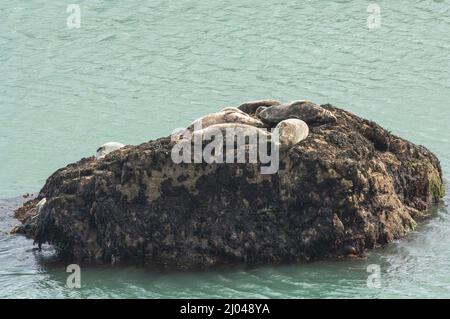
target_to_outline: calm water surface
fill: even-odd
[[[67,289],[65,267],[55,257],[50,246],[38,253],[27,239],[8,235],[9,228],[17,222],[12,217],[12,209],[19,204],[23,193],[37,191],[53,171],[84,156],[89,156],[104,142],[116,140],[126,144],[136,144],[164,135],[206,113],[253,99],[272,98],[287,101],[305,98],[342,107],[379,123],[396,134],[428,147],[440,157],[447,181],[450,173],[450,40],[450,1],[378,1],[381,11],[381,27],[374,29],[367,28],[367,1],[282,1],[270,5],[252,0],[222,1],[80,1],[81,26],[78,30],[66,27],[67,4],[36,1],[0,2],[0,199],[0,297],[131,297],[353,297],[376,298],[405,297],[450,297],[450,216],[447,209],[449,197],[434,212],[435,217],[404,240],[370,254],[366,260],[341,260],[302,265],[225,269],[204,272],[178,273],[157,272],[136,267],[82,267],[82,289]],[[367,288],[368,264],[378,264],[381,268],[381,289]]]

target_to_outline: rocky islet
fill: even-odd
[[[28,201],[15,214],[24,223],[16,231],[34,239],[36,244],[50,243],[72,259],[108,263],[140,261],[153,265],[180,268],[192,268],[241,263],[253,264],[309,261],[351,255],[362,256],[365,251],[404,237],[421,221],[429,216],[428,209],[441,198],[444,190],[441,167],[436,156],[423,146],[416,145],[392,134],[375,123],[328,104],[320,105],[307,103],[309,136],[280,154],[280,170],[274,174],[260,174],[260,163],[173,163],[170,152],[175,142],[169,136],[135,146],[123,147],[98,160],[94,157],[86,158],[60,169],[50,176],[36,198]],[[286,115],[298,119],[298,103],[284,104],[271,100],[244,103],[238,108],[268,129],[273,129]],[[45,205],[37,206],[45,198]],[[289,111],[289,105],[297,108]]]

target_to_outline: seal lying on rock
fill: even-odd
[[[236,149],[238,150],[238,154],[241,154],[241,158],[237,161],[243,163],[245,162],[245,157],[244,153],[248,145],[252,150],[257,152],[258,142],[263,142],[267,143],[271,138],[271,133],[263,129],[249,125],[237,123],[224,123],[222,124],[215,124],[201,130],[194,131],[190,139],[192,141],[209,141],[213,136],[215,140],[220,136],[221,140],[226,143],[226,159],[233,159]],[[214,156],[209,160],[207,162],[211,163],[213,157],[223,159],[223,144],[221,144],[219,148],[214,150]],[[250,162],[255,163],[258,161],[255,156]]]
[[[99,147],[96,152],[96,159],[100,159],[105,157],[108,154],[114,151],[124,147],[125,145],[121,143],[117,142],[108,142]]]
[[[254,114],[260,106],[261,107],[268,107],[278,105],[282,104],[281,103],[281,102],[274,100],[259,100],[257,101],[253,101],[244,103],[239,106],[238,109],[248,114]]]
[[[300,119],[309,124],[317,123],[321,124],[332,123],[336,122],[336,118],[333,113],[317,104],[304,100],[296,101],[287,104],[279,105],[275,105],[262,110],[259,112],[258,117],[267,123],[272,124],[278,123],[285,119],[294,118]]]
[[[287,149],[307,138],[309,131],[308,125],[304,121],[297,119],[288,119],[280,122],[276,127],[273,133],[266,130],[245,124],[233,123],[215,124],[204,129],[193,132],[192,137],[193,139],[197,137],[202,140],[208,139],[215,135],[220,134],[225,138],[228,137],[232,138],[236,136],[241,138],[246,137],[264,137],[268,140],[272,140],[274,134],[278,134],[277,142],[282,150]],[[255,143],[258,140],[254,139]]]
[[[265,130],[251,125],[236,123],[224,123],[212,125],[200,130],[194,131],[191,138],[200,137],[203,139],[208,138],[217,133],[221,133],[225,137],[229,135],[234,136],[252,136],[256,135],[269,137],[270,139],[271,133]]]
[[[309,134],[309,130],[308,126],[304,121],[297,119],[288,119],[282,121],[277,125],[273,134],[278,134],[279,144],[282,151],[290,148],[297,144],[303,140],[306,139]]]
[[[234,107],[226,107],[221,110],[222,112],[225,111],[229,111],[236,112],[240,113],[244,115],[246,115],[248,114],[244,112],[239,109],[240,108]]]
[[[237,124],[243,124],[252,126],[257,127],[265,127],[262,121],[253,117],[252,117],[236,108],[231,107],[227,107],[221,111],[204,116],[191,123],[187,128],[187,131],[192,132],[195,130],[197,125],[202,129],[203,129],[216,124],[232,123]]]

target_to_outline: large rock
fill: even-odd
[[[403,237],[427,216],[430,205],[438,201],[443,194],[442,173],[438,159],[428,150],[391,134],[376,124],[329,105],[322,105],[336,117],[335,123],[311,125],[308,137],[281,155],[280,170],[274,174],[260,174],[260,164],[175,164],[171,158],[172,140],[168,137],[135,146],[129,146],[109,154],[104,159],[86,158],[57,171],[49,178],[37,197],[17,211],[17,216],[22,218],[24,225],[18,231],[34,239],[37,244],[49,243],[77,260],[112,262],[136,260],[155,265],[187,268],[236,263],[270,263],[314,260],[351,254],[362,255],[364,251]],[[38,201],[46,197],[46,203],[33,218],[28,218]]]

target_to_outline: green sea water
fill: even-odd
[[[447,180],[450,172],[450,0],[385,1],[278,1],[274,3],[252,0],[228,1],[117,1],[74,1],[79,5],[81,16],[80,28],[67,27],[67,5],[74,2],[34,0],[0,3],[0,297],[52,298],[57,297],[119,297],[130,298],[153,297],[248,297],[301,298],[360,297],[365,298],[450,297],[450,216],[447,208],[449,196],[433,212],[434,218],[422,225],[406,239],[370,253],[365,260],[340,260],[301,265],[229,268],[198,272],[165,272],[133,267],[82,267],[81,289],[66,288],[65,264],[57,259],[50,246],[39,252],[33,249],[32,242],[22,237],[8,235],[8,229],[17,222],[12,218],[12,210],[21,202],[20,195],[39,191],[48,176],[57,169],[94,153],[99,145],[112,140],[134,145],[165,135],[206,113],[254,99],[271,98],[286,101],[308,99],[321,103],[330,103],[377,122],[395,134],[427,147],[439,157]],[[380,288],[367,286],[369,264],[380,265]],[[380,9],[379,26],[374,27],[368,5],[375,2]]]

